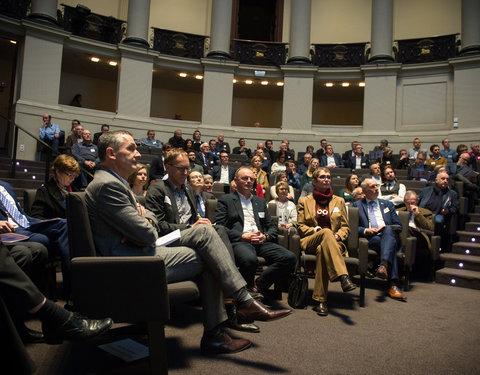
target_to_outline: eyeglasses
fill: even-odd
[[[70,173],[66,172],[63,172],[65,175],[71,178],[75,178],[79,175]]]
[[[328,179],[326,180],[331,180],[331,175],[321,175],[317,177],[317,179],[321,179],[323,180]]]
[[[169,165],[177,169],[178,171],[183,172],[188,172],[189,168],[189,167],[176,166],[172,164]]]

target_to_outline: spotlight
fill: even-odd
[[[17,41],[13,40],[10,40],[10,43],[15,45],[16,43],[17,45]]]
[[[237,81],[236,79],[233,79],[233,82],[234,84],[238,82]]]
[[[347,82],[343,82],[342,85],[342,87],[349,87],[350,85],[351,84]]]
[[[365,87],[365,82],[361,82],[357,85],[360,87]]]
[[[24,172],[27,173],[28,171],[28,169],[24,169]]]
[[[108,64],[112,66],[117,66],[118,63],[115,61],[109,61]]]
[[[178,74],[179,76],[183,78],[187,77],[187,73],[182,72]]]
[[[475,242],[476,240],[473,236],[471,239],[471,242]]]
[[[267,81],[261,81],[261,85],[268,85],[269,82]]]
[[[327,87],[333,87],[334,85],[334,83],[330,82],[329,82],[324,85]]]
[[[250,85],[254,82],[251,80],[245,80],[245,83],[249,85]]]
[[[35,174],[34,176],[33,174],[32,179],[34,179],[35,181],[36,177]]]
[[[100,61],[101,60],[97,57],[91,57],[90,59],[91,61],[96,63]]]
[[[284,86],[284,82],[277,82],[277,86],[282,87],[280,86]]]
[[[194,77],[198,80],[202,80],[203,78],[203,76],[201,75],[197,75]]]

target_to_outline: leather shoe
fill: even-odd
[[[242,324],[238,323],[236,306],[233,304],[228,304],[225,306],[228,318],[226,322],[226,327],[239,331],[249,332],[252,333],[256,333],[260,332],[260,328],[256,324],[250,323],[244,323]]]
[[[237,319],[239,323],[250,323],[255,320],[262,321],[269,321],[282,318],[290,314],[291,309],[271,310],[262,303],[260,301],[254,300],[252,304],[247,308],[237,310]]]
[[[70,313],[69,319],[61,325],[53,325],[47,322],[42,322],[42,328],[46,343],[51,344],[61,344],[65,338],[65,340],[78,341],[92,338],[105,332],[112,326],[113,322],[111,318],[107,318],[99,320],[95,320],[84,317],[77,313]]]
[[[262,300],[264,299],[264,295],[260,292],[259,288],[255,285],[255,286],[248,288],[247,289],[247,290],[253,299],[258,300]]]
[[[355,289],[356,287],[356,286],[351,280],[348,275],[342,275],[340,279],[341,285],[343,292],[349,292]]]
[[[27,326],[23,325],[24,326],[19,329],[17,329],[18,332],[23,342],[23,343],[27,344],[34,343],[40,343],[44,342],[44,337],[43,333],[29,328]]]
[[[381,279],[387,279],[388,277],[388,273],[386,267],[384,265],[380,265],[377,269],[375,275]]]
[[[328,312],[327,303],[325,302],[321,302],[312,309],[320,316],[328,316]]]
[[[401,301],[406,301],[407,299],[397,286],[391,286],[388,291],[389,296],[393,299]]]
[[[251,341],[244,339],[233,339],[225,332],[223,331],[217,335],[213,336],[209,336],[203,335],[201,342],[201,354],[229,354],[238,352],[246,349],[251,346]]]

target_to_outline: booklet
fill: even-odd
[[[30,236],[14,233],[2,233],[4,234],[0,234],[0,238],[2,242],[6,244],[10,244],[21,241],[27,240]]]
[[[157,239],[155,245],[157,247],[163,246],[167,246],[172,243],[176,241],[181,238],[180,229],[178,229],[174,231]]]
[[[127,363],[135,361],[149,356],[149,348],[146,346],[135,341],[130,338],[125,339],[106,344],[100,345],[98,347],[103,350],[111,354],[120,358]]]

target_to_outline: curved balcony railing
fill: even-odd
[[[78,4],[77,7],[72,7],[64,4],[60,4],[64,7],[63,19],[58,20],[59,24],[65,30],[75,35],[112,44],[119,44],[123,38],[125,31],[125,27],[126,21],[120,20],[113,17],[108,17],[91,12],[89,8]]]
[[[312,64],[321,67],[353,67],[362,65],[366,63],[366,55],[367,43],[352,43],[350,44],[313,44],[313,49],[311,52]]]
[[[400,40],[396,41],[398,48],[394,48],[397,63],[398,62],[404,64],[411,64],[424,63],[438,61],[443,61],[457,56],[457,46],[459,46],[460,42],[457,38],[457,34],[425,38]]]
[[[256,41],[250,41],[234,39],[232,42],[232,55],[233,59],[243,64],[262,65],[270,65],[277,66],[285,64],[287,52],[287,44],[285,43],[266,42]]]
[[[153,49],[163,54],[198,59],[204,57],[205,49],[205,43],[206,37],[201,35],[192,34],[156,28],[153,28],[154,32],[153,38]]]

